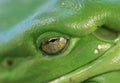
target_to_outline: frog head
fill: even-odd
[[[119,20],[120,14],[119,10],[120,8],[120,0],[102,0],[98,1],[94,0],[93,1],[89,0],[43,0],[45,1],[39,0],[18,0],[20,1],[12,0],[0,0],[0,83],[47,83],[45,82],[52,83],[79,83],[77,82],[84,83],[119,83],[120,81],[119,73],[120,67],[120,38],[119,34],[120,28],[120,18]]]

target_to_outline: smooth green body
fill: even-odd
[[[120,0],[18,0],[0,0],[0,83],[44,83],[48,82],[51,83],[120,83],[120,36],[119,37],[120,31]],[[39,47],[41,41],[47,38],[56,36],[66,36],[70,39],[65,49],[61,52],[52,56],[52,55],[43,54]],[[58,33],[56,34],[53,33]]]

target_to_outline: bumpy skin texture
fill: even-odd
[[[120,67],[120,39],[119,35],[120,27],[120,0],[0,0],[0,83],[44,83],[48,82],[53,83],[108,83],[120,83],[120,71],[119,73]],[[67,36],[69,39],[68,45],[66,47],[63,51],[53,56],[51,55],[44,54],[39,48],[41,41],[47,38],[56,36],[56,34],[60,36]],[[99,36],[98,32],[101,31],[100,35]],[[95,31],[99,29],[99,31]],[[114,29],[115,33],[113,31]]]

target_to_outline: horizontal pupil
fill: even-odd
[[[43,52],[50,55],[53,55],[63,50],[65,47],[67,43],[67,39],[66,39],[63,37],[52,37],[54,38],[49,38],[46,40],[45,40],[42,42],[40,47]]]
[[[54,42],[59,40],[59,38],[56,38],[48,40],[48,42]]]

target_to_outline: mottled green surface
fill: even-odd
[[[120,36],[119,38],[120,30],[120,0],[0,0],[0,83],[44,83],[48,82],[53,83],[120,83],[120,71],[119,73],[120,67]],[[39,49],[41,42],[45,39],[50,38],[57,36],[68,37],[68,43],[66,47],[61,51],[63,52],[58,53],[53,56],[51,55],[45,54]]]

